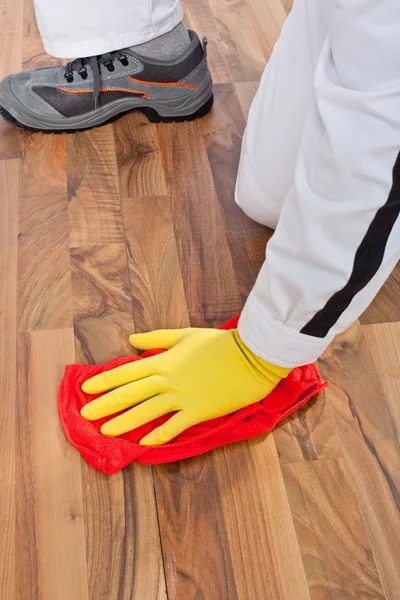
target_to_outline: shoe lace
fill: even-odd
[[[74,79],[74,71],[83,79],[88,78],[87,65],[89,65],[93,74],[93,83],[92,87],[95,101],[95,109],[97,109],[98,103],[98,99],[101,88],[101,65],[104,65],[108,71],[115,71],[114,61],[119,60],[124,66],[128,66],[128,59],[123,51],[114,51],[102,55],[75,59],[67,64],[64,71],[64,77],[70,84]]]

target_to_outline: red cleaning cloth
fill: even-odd
[[[264,399],[232,414],[214,419],[191,427],[178,436],[171,442],[161,446],[147,447],[139,445],[140,439],[167,420],[171,415],[161,417],[128,433],[115,438],[103,436],[100,432],[101,425],[116,415],[90,422],[84,419],[80,414],[80,410],[85,404],[102,394],[88,396],[81,389],[82,382],[99,373],[136,360],[142,360],[165,350],[152,350],[146,352],[140,357],[117,358],[104,365],[71,365],[66,367],[65,374],[59,388],[59,413],[63,429],[68,440],[73,444],[92,467],[107,474],[113,474],[135,460],[144,464],[156,464],[170,462],[198,455],[225,444],[249,438],[273,429],[277,423],[304,404],[327,385],[322,380],[316,367],[312,365],[296,368]],[[239,316],[220,327],[225,330],[236,328]]]

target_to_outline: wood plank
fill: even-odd
[[[342,450],[334,419],[324,390],[317,397],[313,398],[304,406],[299,409],[277,426],[273,433],[281,464],[292,463],[330,458],[338,458],[342,456]]]
[[[2,0],[0,7],[0,80],[12,73],[20,71],[21,67],[22,24],[22,0]],[[11,158],[17,158],[20,154],[19,131],[0,118],[0,159]]]
[[[40,39],[40,34],[37,25],[34,4],[33,0],[23,0],[23,34],[24,38],[33,38]]]
[[[195,121],[188,123],[172,124],[159,128],[160,144],[163,154],[164,166],[171,195],[175,233],[191,326],[212,326],[219,325],[241,310],[242,302],[238,289],[229,248],[225,234],[206,151],[202,138],[199,122]]]
[[[80,462],[79,455],[66,439],[60,427],[57,406],[57,389],[66,364],[73,362],[74,358],[72,329],[22,333],[18,337],[18,390],[17,413],[18,440],[16,484],[18,491],[16,502],[16,548],[18,559],[16,570],[17,598],[24,598],[46,600],[78,598],[84,600],[88,598]]]
[[[21,67],[21,50],[22,28],[22,0],[1,0],[0,23],[0,29],[1,33],[0,40],[0,79],[11,73],[18,72]]]
[[[65,59],[59,59],[47,54],[44,49],[42,41],[40,37],[34,37],[31,36],[23,38],[22,51],[22,71],[28,71],[40,68],[54,67],[63,65],[68,61]]]
[[[36,198],[41,195],[50,197],[53,196],[61,196],[66,197],[67,186],[66,175],[65,135],[49,135],[41,133],[37,133],[21,132],[21,141],[23,153],[21,160],[21,176],[20,197],[24,199]]]
[[[266,2],[263,0],[247,0],[246,4],[247,10],[251,13],[255,31],[257,35],[259,43],[263,49],[266,59],[269,60],[276,42],[279,36],[282,27],[286,19],[287,14],[282,4],[281,0],[269,0]]]
[[[128,338],[134,329],[132,317],[131,300],[125,245],[120,243],[82,248],[73,248],[71,252],[73,303],[73,314],[76,344],[76,357],[78,362],[99,363],[104,363],[117,356],[126,356],[132,354],[132,350]]]
[[[0,407],[0,567],[0,593],[6,589],[10,600],[16,600],[14,572],[15,568],[15,442],[16,364],[16,313],[17,275],[17,219],[18,197],[18,160],[0,161],[0,271],[1,275],[0,294],[0,377],[2,396]]]
[[[400,371],[398,358],[400,353],[399,348],[399,341],[400,323],[369,327],[363,327],[363,334],[367,344],[372,350],[372,355],[373,361],[378,371],[381,375],[381,381],[387,400],[393,420],[393,425],[398,431],[400,428],[400,387],[397,374]]]
[[[116,148],[121,196],[122,198],[133,197],[162,196],[167,193],[166,185],[158,139],[156,125],[149,122],[146,116],[139,112],[129,113],[120,119],[114,124],[116,143]]]
[[[167,600],[151,472],[149,467],[136,464],[131,465],[115,475],[107,477],[84,464],[83,469],[83,480],[89,583],[89,600],[97,600],[101,598],[113,600]]]
[[[19,131],[14,127],[3,119],[1,117],[0,122],[0,160],[12,158],[16,158],[20,157],[21,153],[20,146],[20,140]]]
[[[181,271],[175,241],[170,201],[168,196],[150,198],[127,198],[123,200],[123,212],[128,252],[128,260],[133,304],[135,327],[135,332],[144,332],[155,329],[187,327],[189,323],[188,312],[185,299]]]
[[[233,81],[254,81],[260,78],[266,63],[267,56],[259,40],[256,28],[257,19],[252,12],[248,1],[240,0],[233,2],[229,0],[213,0],[211,7],[221,38],[226,50]]]
[[[265,258],[265,249],[267,241],[272,236],[272,231],[248,218],[234,201],[236,180],[241,148],[241,139],[245,125],[235,88],[232,84],[214,85],[215,105],[215,110],[202,121],[201,125],[207,147],[207,152],[227,238],[242,301],[244,303],[254,284]]]
[[[259,86],[259,81],[250,81],[248,82],[236,82],[235,85],[236,92],[246,123],[247,121],[250,108],[251,104]]]
[[[331,406],[341,441],[344,455],[358,503],[362,512],[364,522],[387,600],[396,600],[400,586],[399,566],[400,562],[400,547],[398,541],[400,537],[400,467],[398,402],[400,393],[399,378],[400,352],[398,342],[400,330],[400,324],[368,326],[368,338],[363,333],[364,328],[356,324],[335,340],[320,361],[321,372],[331,382],[326,393]]]
[[[356,498],[351,486],[345,464],[343,459],[329,459],[286,465],[282,469],[286,488],[312,600],[358,600],[362,598],[385,600],[383,592]]]
[[[17,264],[17,238],[19,178],[18,163],[16,159],[19,155],[19,132],[7,124],[0,117],[0,158],[9,160],[0,160],[0,271],[1,275],[0,292],[0,379],[2,390],[2,399],[0,411],[0,537],[0,595],[5,589],[9,600],[17,599],[15,587],[15,492],[15,426],[16,376],[16,310]],[[21,0],[2,0],[0,14],[0,79],[11,73],[19,70],[21,65],[22,8]]]
[[[360,318],[361,324],[374,324],[396,322],[400,322],[400,264],[398,264],[392,272],[386,282],[372,302]]]
[[[254,439],[218,449],[213,452],[222,504],[238,598],[242,600],[251,600],[258,598],[265,600],[310,600],[309,592],[277,455],[272,436],[267,434]],[[218,596],[224,599],[231,596]]]
[[[200,37],[206,36],[208,41],[208,49],[207,54],[209,67],[214,83],[227,83],[232,81],[229,63],[228,62],[226,48],[221,38],[217,24],[213,16],[209,0],[183,0],[182,4],[185,15],[185,22],[188,27],[195,30]]]
[[[168,595],[168,600],[180,600],[184,598],[215,600],[242,600],[237,592],[222,510],[222,498],[219,491],[212,455],[208,454],[183,461],[154,467],[155,485]]]
[[[79,132],[67,137],[67,167],[70,220],[70,240],[72,248],[97,244],[112,244],[124,241],[122,217],[120,202],[118,177],[112,124],[86,132]]]
[[[27,330],[67,328],[72,327],[70,262],[69,243],[68,202],[66,196],[44,195],[21,199],[19,205],[18,262],[18,329],[22,331]]]

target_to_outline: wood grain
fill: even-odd
[[[234,202],[236,178],[240,155],[241,145],[241,140],[245,125],[240,106],[233,84],[214,85],[215,105],[215,111],[203,120],[201,124],[207,147],[207,152],[219,204],[242,302],[244,304],[254,284],[259,271],[265,259],[265,249],[267,241],[272,236],[272,231],[249,219]]]
[[[18,492],[16,501],[17,519],[16,553],[18,558],[16,566],[16,598],[48,600],[78,598],[84,600],[88,599],[80,462],[79,455],[66,439],[60,427],[57,406],[57,389],[66,364],[74,361],[72,328],[66,330],[20,333],[18,340],[18,396],[17,407],[18,439],[16,483]]]
[[[195,30],[200,37],[206,36],[208,41],[208,62],[214,83],[228,83],[232,81],[231,71],[228,62],[226,47],[222,40],[219,32],[218,23],[214,20],[211,7],[215,2],[206,0],[184,0],[185,22],[187,26]]]
[[[281,464],[314,461],[318,459],[337,458],[342,457],[342,450],[334,419],[325,392],[321,392],[318,396],[314,397],[304,406],[291,415],[276,427],[273,433]]]
[[[327,598],[334,600],[384,599],[384,595],[359,509],[343,459],[327,459],[288,465],[284,465],[282,469],[286,488],[312,600]]]
[[[121,244],[94,246],[83,248],[75,248],[71,250],[73,303],[73,315],[76,340],[76,357],[78,362],[91,363],[104,363],[116,356],[125,356],[133,353],[127,339],[133,330],[131,302],[125,245]]]
[[[22,32],[23,4],[23,0],[1,0],[0,21],[0,29],[1,33],[0,40],[0,79],[13,72],[18,71],[21,67],[21,48]]]
[[[18,72],[21,68],[22,25],[23,13],[23,0],[0,0],[0,80],[11,73]],[[17,158],[20,154],[19,137],[20,139],[19,131],[12,127],[0,118],[0,160],[7,158]]]
[[[70,240],[72,248],[96,244],[112,244],[124,241],[122,218],[119,193],[118,177],[112,124],[87,132],[79,132],[67,138],[67,168],[70,223]]]
[[[20,139],[18,130],[17,130],[4,120],[2,119],[0,122],[0,160],[11,158],[19,158],[21,153],[20,146]]]
[[[21,176],[20,197],[24,199],[36,198],[42,195],[50,196],[66,197],[67,188],[66,173],[66,162],[65,139],[65,135],[48,135],[40,133],[34,134],[22,131],[21,136],[22,151],[21,166]]]
[[[67,62],[66,59],[60,59],[49,55],[45,52],[41,38],[32,36],[23,37],[22,56],[22,71],[30,71],[35,69],[42,68],[61,66]]]
[[[262,46],[259,41],[255,26],[257,20],[251,10],[251,3],[244,0],[233,2],[229,0],[213,0],[211,5],[220,36],[226,49],[231,74],[234,81],[254,81],[260,78],[266,63],[266,56]]]
[[[269,60],[276,42],[279,36],[280,31],[286,19],[287,15],[285,9],[280,0],[270,0],[266,2],[263,0],[251,0],[246,6],[253,16],[254,27],[259,43],[263,50],[266,60]]]
[[[250,108],[251,104],[259,86],[259,81],[250,81],[248,82],[235,82],[235,88],[236,92],[245,120],[247,121]]]
[[[326,393],[332,408],[342,445],[344,455],[358,503],[361,509],[365,525],[387,600],[396,600],[400,587],[399,567],[400,561],[400,548],[398,543],[400,532],[399,492],[400,488],[400,464],[398,408],[394,410],[392,405],[397,404],[400,391],[399,378],[400,353],[397,339],[400,329],[399,324],[368,326],[368,337],[364,336],[357,324],[337,338],[320,361],[322,373],[331,381]],[[395,329],[389,332],[388,327]]]
[[[127,114],[115,123],[116,150],[117,156],[121,194],[122,198],[133,197],[162,196],[167,192],[158,138],[156,125],[149,122],[146,116],[139,112]]]
[[[180,600],[184,598],[195,598],[211,600],[239,600],[235,584],[232,560],[227,541],[227,534],[222,512],[222,500],[218,487],[212,456],[206,455],[167,465],[154,466],[155,485],[168,595],[168,600]]]
[[[390,412],[387,416],[393,429],[393,434],[400,424],[400,406],[399,363],[399,351],[398,346],[399,324],[397,323],[392,326],[387,324],[373,327],[364,327],[363,332],[366,343],[372,351],[372,358],[378,372],[381,376],[382,384],[388,404]],[[399,448],[396,445],[393,449]],[[400,478],[398,482],[400,485]]]
[[[360,322],[363,324],[374,324],[396,322],[400,322],[400,264],[398,264],[393,271],[385,284],[360,318]]]
[[[83,468],[83,484],[89,588],[89,599],[132,600],[140,599],[149,600],[167,600],[154,495],[151,472],[149,468],[137,464],[127,467],[124,471],[109,477],[95,471],[85,464]]]
[[[242,600],[251,600],[256,597],[265,600],[310,600],[310,596],[293,525],[277,454],[272,436],[267,434],[249,441],[237,443],[230,447],[223,447],[214,452],[214,457],[224,517],[238,598]]]
[[[30,0],[22,0],[23,10],[23,35],[24,39],[31,38],[35,39],[40,39],[40,34],[37,25],[35,12],[34,7],[34,3]]]
[[[5,589],[10,600],[16,599],[14,578],[15,560],[15,455],[16,429],[15,423],[16,381],[16,306],[17,284],[17,219],[18,197],[18,160],[0,161],[0,272],[1,276],[0,289],[0,378],[2,394],[2,401],[0,405],[0,562],[0,596]]]
[[[4,590],[10,600],[16,600],[15,579],[14,575],[16,562],[15,545],[15,503],[16,499],[15,486],[15,453],[16,435],[15,417],[16,387],[16,305],[17,283],[17,244],[19,177],[19,133],[4,122],[0,122],[0,332],[0,379],[2,394],[0,413],[0,594],[4,596]],[[2,0],[0,7],[0,79],[21,67],[22,11],[22,0]]]
[[[242,304],[238,290],[230,253],[224,230],[206,151],[197,121],[172,125],[159,130],[164,156],[164,166],[168,180],[172,186],[172,206],[176,239],[191,326],[219,325],[238,312]]]
[[[66,196],[41,195],[37,197],[21,198],[19,205],[18,246],[18,327],[19,331],[43,329],[52,329],[72,327],[70,258],[69,243],[68,202]]]
[[[135,328],[135,332],[146,332],[154,329],[188,327],[189,320],[183,287],[183,283],[175,240],[170,200],[167,196],[148,198],[127,198],[123,200],[123,211],[128,253],[128,259],[133,305]]]

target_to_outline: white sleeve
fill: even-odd
[[[400,5],[398,0],[334,0],[329,33],[318,61],[314,82],[314,99],[304,130],[296,167],[295,182],[284,203],[277,228],[267,247],[267,257],[240,319],[239,332],[245,344],[263,359],[281,366],[290,367],[314,361],[326,348],[334,336],[350,325],[371,302],[400,257],[400,75]]]

